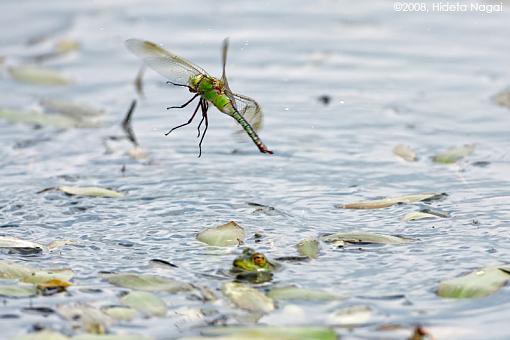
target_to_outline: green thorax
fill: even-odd
[[[234,113],[234,109],[231,101],[229,97],[225,94],[225,87],[222,81],[212,77],[200,74],[195,76],[191,77],[189,81],[189,85],[191,89],[199,94],[205,99],[211,102],[216,108],[222,112],[230,115]]]

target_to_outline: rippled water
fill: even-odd
[[[278,310],[260,320],[261,324],[288,325],[328,325],[327,316],[342,306],[369,305],[375,312],[366,326],[351,330],[338,328],[336,332],[346,338],[404,338],[408,333],[376,331],[381,324],[423,325],[439,338],[502,339],[509,337],[510,292],[507,287],[489,298],[469,300],[447,300],[433,294],[438,282],[489,265],[507,263],[510,253],[508,230],[510,218],[510,137],[510,110],[496,106],[491,97],[510,84],[509,6],[501,13],[395,13],[389,1],[285,1],[276,2],[220,1],[92,1],[88,2],[46,1],[1,2],[0,13],[3,25],[0,55],[7,57],[5,64],[21,63],[29,56],[47,49],[56,39],[64,37],[80,41],[80,52],[45,63],[76,78],[76,85],[56,88],[18,84],[3,71],[0,81],[1,107],[27,108],[43,97],[72,99],[107,110],[103,127],[96,129],[40,129],[0,121],[0,234],[46,243],[56,239],[74,239],[77,244],[49,254],[27,257],[3,253],[2,258],[44,267],[71,267],[78,273],[69,295],[6,300],[0,307],[0,315],[15,314],[19,318],[0,320],[5,339],[29,331],[34,323],[68,331],[59,317],[24,313],[21,308],[29,306],[53,306],[70,301],[115,304],[120,290],[99,279],[98,271],[128,271],[166,275],[218,289],[224,281],[203,275],[228,268],[239,249],[219,250],[208,248],[194,239],[199,230],[234,220],[248,231],[247,244],[273,257],[295,255],[295,244],[304,238],[338,231],[363,231],[402,235],[417,239],[408,245],[336,249],[323,243],[319,259],[304,263],[286,263],[273,282],[283,285],[292,283],[339,293],[347,299],[323,304],[296,304],[302,309],[289,314],[289,303],[281,303]],[[231,40],[228,68],[231,88],[259,100],[265,112],[265,126],[260,136],[276,155],[261,155],[250,141],[241,143],[232,133],[233,121],[213,109],[202,155],[199,159],[195,127],[184,128],[165,138],[164,131],[189,119],[190,109],[168,112],[164,107],[185,102],[189,92],[164,85],[164,78],[148,70],[145,79],[146,100],[140,101],[132,123],[141,145],[150,155],[151,162],[130,159],[121,144],[114,153],[105,153],[104,138],[122,134],[119,125],[135,93],[133,83],[140,62],[125,50],[123,40],[134,37],[152,40],[220,75],[220,42],[228,35]],[[112,327],[112,332],[142,333],[159,339],[198,334],[207,321],[181,317],[175,310],[200,309],[204,304],[181,295],[162,295],[171,310],[167,319],[142,319]],[[449,193],[447,199],[430,205],[452,213],[448,219],[407,223],[400,221],[405,213],[417,210],[411,205],[364,211],[336,209],[335,205],[357,200],[432,191]],[[53,192],[35,194],[42,189],[62,185],[94,185],[114,188],[127,194],[122,199],[76,198]],[[433,164],[429,157],[446,148],[476,142],[476,153],[455,166]],[[399,142],[413,146],[421,157],[417,163],[399,161],[390,151]],[[170,271],[148,267],[150,258],[167,259],[180,267]],[[234,312],[225,301],[205,308],[229,314]],[[277,211],[255,211],[248,201],[275,207]],[[326,106],[316,99],[322,95],[332,96],[331,104]],[[265,235],[260,243],[254,243],[254,232]],[[83,291],[79,287],[102,288],[102,292]],[[491,162],[486,168],[472,165],[476,161]]]

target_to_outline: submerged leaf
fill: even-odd
[[[403,159],[407,161],[416,161],[417,159],[416,152],[408,146],[407,145],[399,144],[393,149],[393,153]]]
[[[77,327],[80,327],[84,332],[99,334],[104,334],[109,326],[113,323],[113,320],[99,309],[91,305],[81,304],[73,304],[61,305],[57,307],[58,314],[67,320],[75,322]]]
[[[132,291],[127,294],[121,298],[121,302],[126,305],[142,313],[147,315],[152,316],[164,317],[167,312],[167,306],[164,301],[157,296],[152,293],[139,291]]]
[[[60,85],[68,85],[73,82],[70,78],[54,70],[38,66],[30,65],[24,66],[17,66],[9,67],[8,70],[12,78],[16,80],[24,83],[40,85],[53,85],[51,86]]]
[[[332,329],[324,327],[270,327],[222,327],[207,329],[202,332],[205,335],[197,337],[185,338],[180,340],[215,340],[213,339],[222,340],[292,340],[336,340],[337,338],[336,332]]]
[[[136,315],[136,310],[130,307],[124,306],[110,306],[106,307],[102,307],[101,310],[106,314],[116,320],[126,321],[130,321],[133,320]]]
[[[122,197],[123,195],[122,193],[107,189],[99,187],[79,187],[65,186],[61,186],[57,189],[67,194],[74,195],[84,196],[101,197],[109,197],[113,198]]]
[[[212,246],[236,246],[240,244],[244,243],[245,235],[244,229],[234,221],[229,222],[220,226],[212,228],[208,228],[200,232],[197,236],[197,240]]]
[[[437,295],[448,298],[471,298],[484,297],[492,294],[498,291],[510,278],[510,273],[506,268],[488,267],[476,271],[464,276],[451,279],[441,282],[437,290]]]
[[[443,198],[447,194],[441,193],[422,193],[424,194],[407,195],[390,198],[380,199],[379,200],[363,201],[336,206],[339,208],[354,209],[373,209],[384,208],[389,207],[396,204],[407,203],[413,203],[423,201],[427,201],[439,199]]]
[[[355,305],[357,306],[352,306],[335,311],[332,315],[329,316],[329,324],[339,326],[348,326],[350,327],[364,324],[368,322],[372,316],[373,312],[369,306],[361,305]]]
[[[0,285],[0,296],[18,298],[29,297],[37,295],[37,290],[35,286],[31,285]]]
[[[342,247],[344,243],[351,244],[365,243],[380,244],[390,244],[395,245],[408,243],[410,240],[402,237],[386,235],[371,233],[365,233],[362,232],[358,233],[336,233],[331,235],[323,236],[322,240],[329,243],[339,243]]]
[[[508,108],[510,108],[510,89],[507,89],[497,94],[494,98],[495,102],[499,105]]]
[[[30,124],[44,126],[48,126],[60,128],[85,127],[81,123],[70,117],[58,114],[48,114],[36,111],[22,111],[14,109],[4,108],[0,108],[0,118],[4,119],[11,123],[17,123]]]
[[[83,103],[78,103],[71,101],[59,99],[53,99],[47,98],[40,101],[40,105],[47,111],[53,112],[57,112],[74,119],[82,120],[91,119],[95,119],[104,114],[104,110],[93,108]]]
[[[36,269],[26,266],[6,261],[0,261],[0,278],[7,279],[17,279],[24,282],[36,284],[39,284],[47,282],[53,279],[59,279],[57,280],[67,281],[71,279],[74,275],[73,271],[69,269],[56,269],[40,270]]]
[[[298,252],[301,256],[305,256],[310,258],[315,259],[318,257],[319,249],[319,241],[316,239],[306,239],[301,241],[296,245]]]
[[[454,163],[463,158],[472,154],[475,148],[475,144],[469,144],[471,145],[466,145],[462,147],[452,148],[449,149],[432,157],[432,160],[437,163],[448,164]]]
[[[340,298],[337,296],[324,291],[290,286],[288,287],[279,287],[271,288],[267,294],[267,296],[273,299],[278,300],[295,300],[318,301],[329,301]]]
[[[232,303],[240,308],[253,312],[262,313],[268,313],[274,310],[275,306],[273,300],[257,290],[244,284],[235,282],[226,282],[222,288],[222,292]]]
[[[173,293],[192,290],[193,288],[190,284],[172,279],[154,275],[143,275],[127,273],[120,273],[116,274],[111,274],[105,275],[108,282],[116,286],[127,288],[149,291],[164,291]]]

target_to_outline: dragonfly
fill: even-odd
[[[198,127],[198,134],[196,138],[200,137],[202,123],[206,124],[199,143],[199,158],[202,153],[202,143],[208,128],[208,112],[210,105],[216,107],[219,111],[232,117],[243,129],[262,153],[273,154],[258,136],[256,131],[261,127],[263,116],[260,105],[253,98],[235,93],[230,89],[226,74],[226,66],[229,41],[225,39],[222,46],[222,74],[220,79],[210,75],[202,68],[183,58],[149,41],[136,39],[128,39],[125,43],[128,50],[143,61],[146,65],[161,75],[168,79],[167,83],[175,86],[186,87],[194,95],[182,105],[169,107],[166,109],[185,108],[198,98],[198,103],[188,121],[169,130],[165,135],[169,135],[172,131],[191,124],[200,109],[202,117]]]

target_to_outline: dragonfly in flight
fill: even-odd
[[[185,123],[177,126],[168,131],[165,135],[169,134],[176,129],[191,124],[200,109],[202,118],[198,126],[198,137],[200,137],[200,128],[204,122],[205,126],[199,145],[199,158],[202,152],[201,148],[208,126],[208,111],[210,103],[220,111],[232,117],[244,130],[262,153],[273,154],[258,136],[256,130],[261,127],[263,116],[260,106],[256,101],[249,97],[232,92],[228,84],[225,70],[228,50],[228,39],[223,40],[222,55],[222,61],[223,65],[221,79],[209,75],[205,70],[189,61],[166,50],[151,42],[137,39],[130,39],[125,42],[127,49],[142,60],[148,66],[169,80],[166,82],[176,86],[186,87],[193,94],[192,98],[182,105],[169,107],[166,109],[177,108],[185,108],[199,97],[199,102],[189,120]]]

